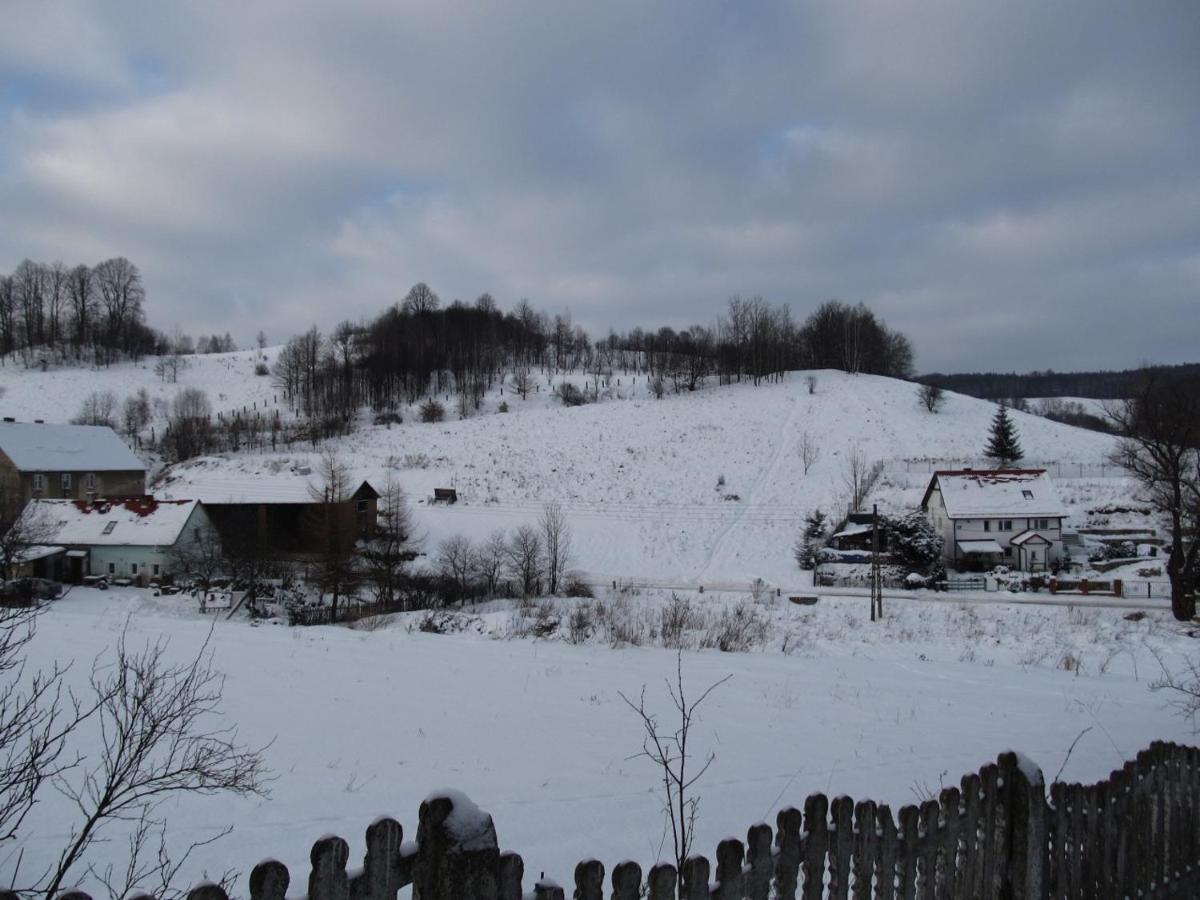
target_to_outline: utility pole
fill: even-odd
[[[882,580],[879,549],[878,509],[876,504],[874,504],[872,522],[872,551],[871,574],[871,605],[870,618],[872,622],[882,618]]]

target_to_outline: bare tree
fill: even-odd
[[[805,377],[805,383],[809,394],[811,395],[815,394],[816,388],[819,381],[815,375],[810,374]]]
[[[346,510],[352,495],[352,475],[348,467],[332,449],[327,449],[320,455],[317,467],[317,481],[310,489],[313,506],[306,523],[315,540],[317,551],[310,570],[313,579],[323,593],[331,595],[331,617],[336,622],[339,600],[353,582],[356,573],[353,522],[347,518]]]
[[[123,432],[131,439],[136,438],[143,429],[149,424],[151,417],[151,410],[149,394],[145,388],[141,388],[133,395],[128,396],[123,404],[122,417]]]
[[[634,704],[624,693],[618,692],[622,699],[640,718],[644,732],[642,751],[636,756],[648,758],[658,769],[662,782],[664,810],[672,835],[674,859],[677,872],[684,872],[684,863],[690,854],[701,798],[693,789],[715,759],[715,753],[710,751],[696,769],[692,769],[693,752],[689,745],[697,710],[714,690],[733,676],[728,675],[709,686],[696,700],[689,702],[686,695],[682,669],[682,651],[677,651],[676,679],[673,684],[667,680],[668,692],[676,715],[669,727],[661,726],[657,716],[647,709],[644,685],[638,703]],[[682,883],[679,892],[683,896]]]
[[[1173,614],[1181,621],[1192,619],[1196,612],[1195,592],[1200,568],[1200,379],[1170,380],[1157,373],[1148,373],[1132,398],[1108,405],[1106,413],[1120,439],[1112,460],[1129,471],[1145,488],[1155,509],[1169,521],[1171,541],[1166,567],[1171,589]]]
[[[512,378],[513,388],[523,400],[527,399],[528,392],[533,385],[533,379],[527,367],[520,367],[514,371]]]
[[[932,383],[921,384],[918,390],[918,397],[923,406],[931,413],[937,413],[944,401],[944,390],[939,386]]]
[[[19,482],[15,479],[5,480],[0,475],[0,572],[1,580],[12,578],[16,567],[31,548],[49,543],[58,530],[37,504],[26,505],[23,499]]]
[[[845,470],[843,474],[843,483],[849,495],[849,501],[854,512],[861,509],[867,497],[876,485],[883,469],[882,461],[869,462],[862,448],[855,444],[847,454]]]
[[[186,539],[178,540],[168,553],[175,574],[182,577],[198,579],[204,587],[208,587],[215,577],[227,573],[229,564],[221,539],[214,528],[196,528]]]
[[[545,504],[539,523],[545,561],[544,569],[547,581],[548,592],[553,595],[557,592],[571,558],[571,533],[562,508],[556,501]]]
[[[797,447],[797,453],[802,463],[804,475],[808,475],[811,468],[819,459],[821,455],[821,450],[813,437],[808,431],[803,431],[800,436]]]
[[[522,525],[516,530],[509,544],[509,558],[514,574],[519,580],[523,596],[527,597],[537,593],[541,582],[540,560],[541,556],[541,539],[538,531],[529,525]]]
[[[455,535],[442,542],[439,548],[437,561],[441,574],[454,582],[461,598],[465,599],[470,588],[470,584],[477,570],[475,549],[471,541],[463,535]]]
[[[85,756],[77,766],[56,778],[56,787],[73,803],[81,818],[71,826],[65,844],[45,881],[32,887],[48,899],[55,897],[81,867],[114,887],[114,869],[102,869],[89,860],[90,851],[102,841],[105,827],[117,822],[136,823],[126,871],[140,882],[167,881],[178,871],[179,863],[160,853],[155,859],[146,859],[147,837],[157,833],[164,847],[167,824],[161,813],[168,799],[181,793],[250,795],[265,796],[267,781],[262,749],[250,749],[238,743],[236,729],[222,726],[216,721],[225,677],[213,669],[212,654],[207,642],[195,658],[182,664],[168,661],[165,641],[131,651],[123,634],[117,644],[115,661],[95,665],[89,684],[99,722],[99,742],[93,765]],[[231,826],[213,836],[210,841],[230,832]],[[126,891],[136,885],[120,884]]]
[[[493,597],[497,595],[509,556],[507,540],[503,530],[497,529],[492,531],[486,540],[478,547],[477,560],[480,575],[484,582],[488,597]]]
[[[75,424],[92,425],[114,427],[114,419],[117,407],[117,398],[114,392],[110,390],[92,392],[84,400],[76,417],[71,421]]]
[[[402,307],[404,311],[416,314],[430,313],[436,311],[441,303],[437,294],[424,282],[419,282],[410,289],[403,302]]]

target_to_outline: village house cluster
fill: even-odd
[[[98,426],[5,422],[0,423],[0,488],[24,507],[18,523],[28,537],[14,561],[12,574],[79,583],[95,579],[143,585],[161,583],[193,574],[179,569],[188,560],[188,548],[227,545],[251,546],[274,559],[313,552],[331,532],[356,540],[374,535],[378,494],[365,480],[346,498],[330,502],[307,469],[296,469],[288,480],[271,482],[195,469],[175,470],[154,495],[148,492],[146,467],[111,428]]]

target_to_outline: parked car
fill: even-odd
[[[39,600],[56,599],[62,595],[64,590],[62,584],[52,580],[34,577],[25,577],[6,581],[0,589],[4,599],[11,600]]]

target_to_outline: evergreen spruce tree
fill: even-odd
[[[816,562],[816,555],[823,545],[827,523],[827,517],[820,509],[816,509],[807,516],[800,538],[794,548],[794,557],[802,570],[809,571],[815,568]]]
[[[1001,402],[991,424],[990,437],[985,453],[987,457],[996,461],[997,467],[1005,467],[1019,460],[1024,456],[1015,427],[1009,417],[1005,403]]]

